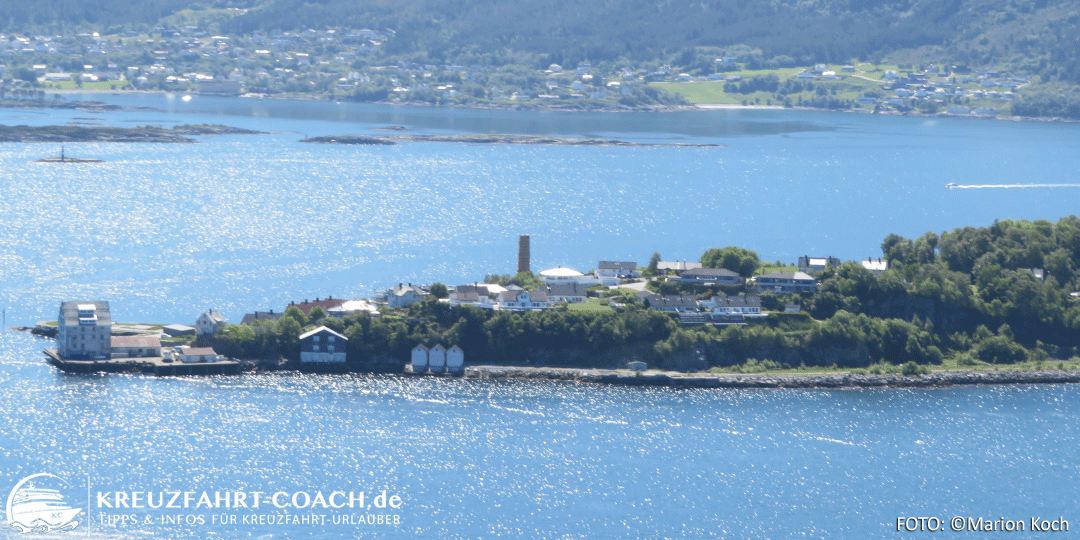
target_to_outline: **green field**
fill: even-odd
[[[610,301],[599,299],[590,299],[589,301],[581,303],[572,303],[568,304],[568,311],[575,312],[590,312],[594,313],[611,312],[615,312],[608,303]]]
[[[825,96],[836,99],[854,101],[868,92],[880,89],[881,82],[862,78],[850,73],[843,74],[839,72],[840,66],[830,66],[838,71],[836,79],[799,80],[805,85],[812,88],[801,92],[782,95],[770,92],[761,91],[744,94],[735,92],[729,93],[724,91],[725,81],[666,82],[649,83],[654,87],[683,96],[689,104],[697,104],[775,106],[782,106],[786,98],[791,103],[797,105],[801,99],[807,100]],[[755,76],[776,75],[782,82],[793,78],[804,69],[788,68],[786,69],[732,72],[728,75],[742,75],[745,80]]]

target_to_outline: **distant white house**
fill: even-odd
[[[713,284],[722,285],[737,285],[741,283],[739,274],[726,269],[706,268],[698,268],[682,272],[676,280],[683,283]]]
[[[760,297],[753,295],[745,295],[743,296],[714,296],[707,300],[699,301],[699,306],[716,314],[732,316],[755,317],[764,317],[768,315],[761,312]]]
[[[429,350],[425,345],[419,344],[411,350],[411,364],[413,371],[418,373],[426,371],[428,366],[428,354]]]
[[[347,338],[341,334],[325,326],[321,326],[299,336],[300,346],[300,363],[343,364],[347,361]]]
[[[387,291],[387,304],[392,307],[404,307],[414,303],[420,302],[428,293],[410,283],[406,285],[400,283]]]
[[[657,270],[663,273],[676,272],[681,272],[687,270],[699,269],[703,266],[698,262],[688,262],[676,261],[672,262],[666,261],[659,261],[657,265]]]
[[[880,258],[876,259],[871,258],[869,259],[863,259],[861,262],[862,266],[876,275],[882,274],[884,272],[888,269],[888,261]]]
[[[464,352],[459,346],[455,345],[446,351],[446,371],[450,373],[461,373],[464,369]]]
[[[558,303],[562,302],[573,303],[581,303],[587,301],[587,293],[584,286],[577,283],[558,283],[546,285],[547,300],[551,303]]]
[[[431,372],[436,373],[442,373],[446,367],[446,348],[440,344],[436,344],[428,350],[428,367]]]
[[[637,269],[637,262],[603,261],[598,262],[597,274],[601,285],[618,285],[622,279],[635,278],[641,276]]]
[[[212,348],[208,347],[196,348],[191,347],[187,348],[181,348],[176,355],[179,360],[184,363],[200,363],[215,362],[220,360],[220,356]]]
[[[499,294],[499,309],[509,311],[530,311],[543,310],[548,308],[548,298],[546,292],[538,290],[536,291],[515,291],[507,290]]]
[[[329,316],[337,318],[342,318],[349,315],[355,315],[361,313],[368,313],[371,317],[376,317],[380,315],[376,306],[366,300],[360,299],[358,300],[349,300],[338,306],[332,307],[326,310]]]
[[[817,282],[813,277],[803,272],[787,273],[781,273],[777,272],[760,275],[752,278],[752,288],[764,292],[817,292]]]
[[[548,284],[567,283],[578,283],[584,285],[598,284],[598,280],[596,276],[583,274],[583,273],[573,269],[565,267],[559,267],[542,271],[539,276],[540,280]]]
[[[197,320],[195,325],[197,335],[201,336],[208,335],[213,335],[217,330],[226,326],[228,322],[221,313],[215,310],[209,310],[201,315]]]

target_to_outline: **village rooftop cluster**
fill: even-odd
[[[590,302],[601,304],[603,310],[623,308],[616,297],[610,297],[604,306],[603,290],[623,287],[636,291],[636,298],[648,309],[675,314],[683,326],[745,324],[747,319],[765,317],[759,293],[816,293],[819,284],[812,274],[842,263],[835,257],[799,257],[797,272],[766,272],[744,280],[738,273],[723,268],[703,268],[701,263],[658,261],[656,269],[662,282],[707,286],[711,290],[742,290],[744,294],[720,294],[699,300],[693,296],[663,295],[646,290],[641,267],[634,261],[599,261],[597,270],[586,273],[562,266],[539,272],[539,285],[530,291],[513,284],[476,283],[447,287],[400,283],[368,299],[318,298],[288,305],[310,316],[317,308],[324,316],[340,318],[363,313],[376,318],[433,297],[452,306],[474,306],[481,309],[521,312],[568,308]],[[112,312],[108,301],[64,301],[59,310],[56,353],[60,362],[112,362],[147,358],[162,363],[198,364],[228,361],[209,347],[163,346],[161,340],[209,337],[229,323],[218,310],[209,310],[201,314],[192,326],[172,324],[162,327],[160,335],[114,335]],[[347,362],[347,337],[325,326],[318,326],[299,335],[301,366],[344,366]],[[456,345],[449,348],[439,344],[429,348],[419,343],[413,350],[409,369],[414,372],[460,373],[464,365],[464,352]],[[262,322],[276,322],[287,312],[270,310],[245,314],[240,324],[255,326]],[[528,272],[528,236],[522,236],[519,248],[518,272]],[[887,260],[864,259],[861,265],[877,275],[887,270]],[[800,312],[799,304],[786,304],[785,312]]]

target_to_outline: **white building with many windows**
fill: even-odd
[[[110,358],[111,350],[111,317],[109,303],[105,301],[66,301],[61,304],[58,319],[57,350],[61,358],[81,360],[105,360]]]

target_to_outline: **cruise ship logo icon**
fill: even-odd
[[[76,520],[83,509],[70,507],[64,500],[64,492],[71,488],[70,484],[60,477],[46,473],[40,473],[23,478],[12,490],[7,498],[6,515],[10,527],[16,529],[21,533],[35,532],[39,533],[71,531],[81,523]]]

